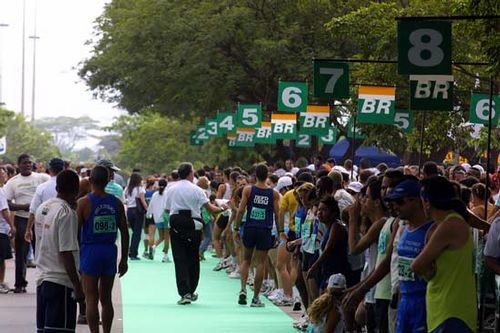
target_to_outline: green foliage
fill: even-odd
[[[60,153],[57,147],[52,144],[53,137],[50,133],[35,127],[30,123],[26,122],[22,115],[1,109],[0,110],[0,119],[2,120],[0,123],[4,126],[4,130],[3,134],[7,136],[7,154],[0,157],[6,161],[15,162],[20,154],[25,153],[31,155],[34,160],[38,160],[47,161],[54,157],[60,156]],[[2,133],[0,127],[0,134]]]
[[[243,167],[250,167],[253,162],[263,159],[254,150],[230,151],[224,139],[215,139],[201,146],[189,146],[189,131],[197,122],[164,117],[156,113],[149,112],[138,116],[122,116],[116,119],[112,126],[108,130],[121,134],[122,144],[119,153],[113,157],[114,162],[126,171],[130,171],[134,168],[139,168],[147,173],[169,172],[178,167],[181,162],[190,160],[197,168],[206,165],[219,165],[223,167],[237,163]]]
[[[397,31],[396,16],[421,16],[475,14],[498,14],[499,1],[489,0],[411,0],[391,1],[341,0],[334,2],[327,0],[221,0],[113,0],[106,6],[103,14],[97,19],[94,39],[88,42],[93,48],[93,55],[81,63],[79,75],[97,96],[116,103],[131,113],[145,114],[154,119],[172,124],[182,118],[184,129],[175,131],[177,141],[172,150],[161,149],[169,155],[149,157],[141,164],[153,163],[155,168],[162,168],[173,161],[197,158],[196,149],[187,146],[189,141],[186,133],[206,117],[214,117],[216,110],[234,110],[237,103],[262,103],[265,121],[276,107],[278,80],[305,80],[312,84],[312,58],[342,58],[397,59]],[[494,22],[453,22],[453,59],[461,61],[491,61],[494,65],[487,68],[468,66],[455,66],[457,112],[434,112],[427,117],[425,153],[438,152],[443,154],[452,149],[461,149],[470,142],[470,129],[460,125],[468,116],[468,98],[470,89],[487,90],[486,81],[481,78],[476,88],[475,75],[498,75],[498,19]],[[413,134],[404,135],[391,125],[361,125],[362,132],[368,134],[367,143],[410,157],[419,147],[421,113],[416,113]],[[408,85],[408,77],[397,75],[396,64],[351,64],[351,82]],[[136,140],[129,127],[147,129],[151,120],[140,117],[120,119],[114,126],[126,135],[119,156],[127,156],[136,163],[141,153],[126,145]],[[201,161],[238,157],[239,152],[228,151],[223,140],[213,140],[201,148],[205,153]],[[333,114],[340,135],[346,135],[345,118],[354,114],[358,98],[351,98],[341,107],[335,107]],[[277,146],[256,146],[258,153],[269,160],[276,157],[283,144]],[[408,108],[408,90],[398,89],[396,104],[398,108]],[[158,113],[169,118],[155,118],[150,112]],[[357,96],[356,88],[352,87],[351,96]],[[328,102],[311,99],[314,104]]]

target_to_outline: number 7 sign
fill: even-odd
[[[328,99],[334,99],[349,98],[349,67],[347,63],[343,63],[330,61],[326,61],[314,60],[314,96],[319,98]]]

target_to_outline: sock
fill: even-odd
[[[149,234],[144,234],[144,240],[149,240]]]

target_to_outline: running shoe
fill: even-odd
[[[301,309],[301,302],[300,298],[294,297],[293,311],[300,311]]]
[[[259,300],[261,299],[252,298],[252,303],[251,301],[250,307],[263,307],[266,305]]]
[[[163,263],[170,263],[171,261],[171,260],[167,254],[165,254],[162,260]]]
[[[142,257],[148,259],[149,257],[149,252],[145,250],[142,255]]]
[[[183,296],[177,303],[179,305],[186,305],[191,303],[191,295],[189,294],[187,294]]]
[[[276,289],[269,295],[268,299],[271,301],[279,299],[283,297],[283,289]]]
[[[293,298],[284,296],[272,302],[277,306],[281,306],[286,307],[291,306],[295,303],[294,302]]]
[[[213,271],[219,271],[223,269],[224,269],[223,260],[220,260],[214,268]]]
[[[228,277],[232,279],[240,279],[241,276],[239,270],[235,270],[229,274]]]
[[[193,293],[193,294],[189,296],[191,301],[192,302],[193,302],[197,301],[198,297],[198,294],[197,293]]]
[[[242,290],[243,291],[240,291],[239,295],[238,304],[243,305],[247,305],[247,295],[246,291]]]
[[[31,268],[36,268],[36,265],[32,259],[31,261],[27,262],[26,267]]]
[[[302,329],[304,326],[307,327],[309,322],[309,319],[306,313],[304,313],[301,317],[293,322],[293,326],[294,328],[302,330]]]
[[[221,268],[228,268],[232,266],[232,261],[231,257],[228,257],[224,259],[223,262],[223,267]]]
[[[230,266],[225,269],[227,270],[225,270],[227,274],[229,274],[235,271],[237,266],[236,266],[232,264]]]
[[[133,258],[132,256],[128,258],[133,261],[137,261],[142,260],[140,258],[136,256],[134,257]]]
[[[3,294],[7,294],[10,290],[10,289],[7,284],[3,283],[0,283],[0,293]]]

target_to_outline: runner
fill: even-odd
[[[256,185],[246,186],[243,191],[241,201],[237,212],[234,237],[235,241],[239,241],[240,237],[237,231],[241,225],[243,215],[246,209],[247,215],[243,235],[244,255],[243,262],[241,266],[241,289],[238,302],[241,305],[247,305],[247,299],[246,286],[250,265],[254,258],[256,265],[256,273],[254,283],[254,293],[250,307],[263,307],[264,305],[259,298],[259,294],[264,276],[264,267],[267,256],[267,251],[272,247],[271,238],[271,230],[273,226],[273,218],[279,214],[279,193],[266,185],[266,181],[268,174],[268,170],[267,166],[263,164],[259,164],[255,169],[257,182]],[[278,221],[279,241],[287,241],[287,237],[282,223]]]
[[[90,331],[94,333],[99,333],[99,318],[101,318],[104,333],[110,333],[114,314],[111,296],[114,281],[117,270],[117,247],[115,243],[117,238],[117,231],[120,230],[121,250],[121,258],[118,267],[119,277],[123,276],[128,270],[127,261],[129,238],[124,207],[117,197],[106,193],[105,188],[111,177],[106,167],[96,166],[91,171],[90,181],[92,188],[92,192],[78,200],[77,214],[81,248],[80,257],[80,271],[82,275],[82,283],[86,299],[86,315]],[[100,300],[102,312],[100,317],[98,306]]]
[[[145,217],[144,228],[144,250],[143,257],[152,260],[154,256],[152,249],[152,247],[154,244],[155,230],[156,232],[155,221],[151,216],[149,219],[147,213]],[[146,179],[146,183],[144,197],[148,208],[150,203],[150,202],[154,193],[156,192],[155,185],[156,179],[152,176],[148,176]]]
[[[433,219],[436,223],[430,230],[429,239],[423,250],[410,266],[410,270],[429,280],[426,293],[427,327],[430,332],[475,332],[477,319],[477,301],[473,262],[473,241],[470,229],[466,221],[467,213],[465,205],[458,198],[451,182],[440,176],[435,176],[422,180],[421,197],[426,216]]]
[[[226,228],[228,224],[230,216],[230,211],[228,211],[223,214],[220,214],[216,217],[213,232],[213,244],[215,248],[216,254],[219,259],[218,264],[214,267],[213,271],[219,271],[229,266],[229,263],[225,263],[225,258],[222,251],[221,234]],[[231,199],[232,189],[230,183],[231,168],[223,169],[223,183],[218,186],[218,190],[217,192],[216,199],[229,200]]]
[[[15,282],[15,286],[14,293],[25,293],[27,284],[26,275],[26,259],[28,252],[30,243],[27,242],[24,237],[26,233],[28,223],[30,203],[36,191],[37,186],[45,182],[49,177],[48,175],[40,174],[32,172],[33,164],[29,155],[23,154],[18,157],[18,165],[21,172],[9,180],[3,189],[6,197],[9,203],[9,207],[11,211],[15,211],[14,224],[16,229],[15,242],[15,261],[16,265]]]
[[[120,169],[114,165],[112,161],[108,159],[102,159],[98,161],[97,161],[96,165],[101,166],[103,166],[107,168],[110,175],[110,179],[105,189],[106,193],[115,195],[117,197],[124,203],[123,189],[119,184],[115,183],[114,178],[114,176],[115,172],[120,171]]]
[[[36,221],[42,225],[37,246],[39,250],[35,252],[37,267],[39,274],[36,291],[37,297],[37,304],[36,319],[38,332],[74,332],[76,325],[76,303],[83,301],[84,297],[77,270],[79,259],[77,221],[77,215],[74,209],[76,198],[78,193],[79,177],[74,171],[66,170],[59,174],[56,181],[57,197],[44,202],[36,211]]]

